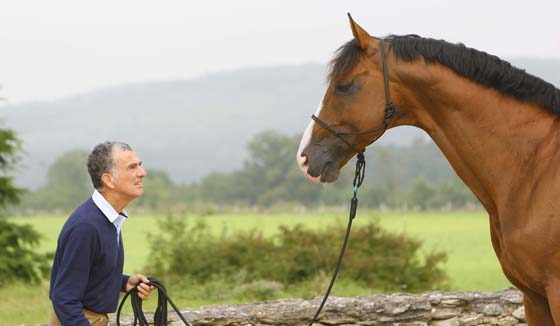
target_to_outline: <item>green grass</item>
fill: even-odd
[[[13,284],[6,287],[0,288],[1,305],[0,312],[0,325],[7,325],[26,323],[30,324],[47,323],[50,315],[51,307],[50,301],[48,298],[48,282],[44,282],[43,284],[35,286],[31,286],[19,284]]]
[[[512,286],[503,274],[491,244],[488,217],[487,213],[431,213],[427,214],[415,213],[386,213],[380,221],[384,229],[405,233],[423,241],[423,250],[442,250],[448,253],[448,259],[446,269],[451,281],[451,289],[458,291],[475,291],[479,290],[492,291],[503,289]]]
[[[502,273],[490,243],[488,218],[486,213],[417,213],[403,212],[379,213],[360,211],[353,225],[367,224],[372,221],[377,221],[386,229],[398,233],[403,232],[423,242],[423,252],[434,250],[448,252],[448,260],[445,267],[450,279],[451,290],[475,290],[490,291],[503,289],[511,286]],[[258,229],[268,236],[273,235],[281,224],[287,225],[302,224],[311,228],[323,227],[333,223],[346,224],[347,217],[345,213],[307,213],[297,214],[289,213],[259,214],[220,214],[203,217],[215,232]],[[50,310],[50,303],[48,299],[48,282],[38,286],[26,286],[19,284],[0,289],[3,304],[0,310],[0,324],[9,323],[41,323],[47,320]],[[125,273],[141,273],[149,252],[147,232],[157,232],[157,218],[153,216],[131,216],[124,226],[123,233],[125,244]],[[10,221],[32,224],[44,237],[38,249],[43,252],[56,250],[56,239],[66,217],[46,217],[14,218]],[[221,303],[220,299],[210,300],[195,300],[188,295],[188,285],[186,290],[169,288],[169,291],[175,302],[181,306],[195,306],[212,303]],[[338,295],[363,295],[367,293],[351,284],[347,286],[341,284],[334,287],[333,294]],[[313,293],[322,294],[327,284],[328,276],[308,286],[316,288]],[[296,295],[301,291],[296,289],[290,294]],[[146,310],[150,309],[152,303],[147,303]],[[197,219],[196,215],[185,218]]]

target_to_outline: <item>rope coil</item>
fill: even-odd
[[[149,323],[146,318],[142,309],[142,300],[138,295],[138,291],[136,286],[129,290],[123,298],[117,311],[116,321],[118,326],[121,326],[120,319],[121,311],[126,299],[130,296],[134,317],[134,321],[133,325],[146,326],[167,326],[168,322],[167,303],[171,304],[176,313],[187,326],[191,326],[181,313],[180,311],[167,294],[166,290],[162,282],[155,278],[149,277],[149,285],[153,286],[158,289],[158,302],[156,310],[154,314],[154,320],[152,324]]]

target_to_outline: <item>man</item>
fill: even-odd
[[[146,174],[141,162],[134,150],[127,144],[120,142],[106,142],[96,146],[88,157],[87,167],[95,190],[92,196],[74,211],[67,220],[60,233],[52,270],[49,294],[54,308],[48,326],[57,326],[108,325],[108,313],[114,312],[118,306],[119,293],[138,286],[140,299],[145,299],[153,289],[145,275],[138,274],[133,276],[123,275],[124,249],[120,230],[127,217],[124,208],[134,199],[144,194],[142,182]]]

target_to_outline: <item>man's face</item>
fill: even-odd
[[[142,166],[142,162],[134,151],[128,151],[117,147],[113,149],[113,156],[114,164],[112,173],[113,177],[114,191],[120,195],[132,199],[139,197],[144,193],[142,180],[146,176],[146,172]]]

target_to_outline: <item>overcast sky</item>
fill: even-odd
[[[6,97],[9,103],[57,98],[122,83],[191,78],[209,73],[254,66],[327,62],[337,48],[352,37],[346,15],[349,11],[356,21],[373,35],[402,34],[412,33],[457,42],[506,58],[529,57],[560,58],[560,0],[529,0],[476,0],[462,1],[440,0],[328,1],[287,0],[279,1],[249,0],[213,1],[209,0],[157,1],[122,0],[70,1],[50,0],[46,1],[2,0],[0,6],[0,97]]]

